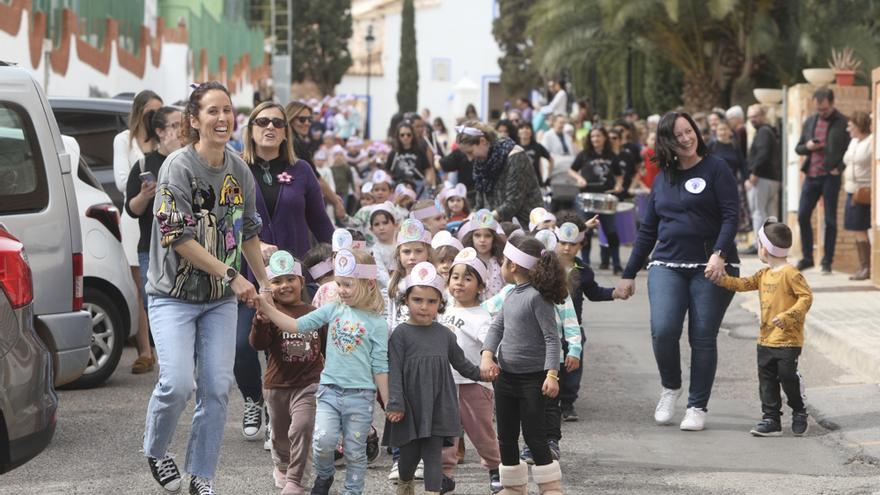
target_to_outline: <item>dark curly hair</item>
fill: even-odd
[[[586,230],[586,225],[583,219],[577,213],[572,210],[562,210],[556,213],[557,223],[560,226],[565,223],[571,223],[577,226],[578,230],[582,232]]]
[[[402,307],[406,305],[406,301],[413,287],[411,287],[398,294],[397,299],[398,308]],[[440,296],[440,303],[438,311],[438,315],[444,313],[446,309],[446,301],[442,293],[437,292]]]
[[[545,300],[554,304],[563,304],[568,294],[565,272],[555,252],[546,250],[542,242],[530,236],[515,236],[510,242],[519,250],[540,260],[528,273],[528,277],[533,286]],[[523,268],[517,266],[518,271]]]

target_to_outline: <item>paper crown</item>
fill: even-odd
[[[399,246],[402,244],[410,242],[423,242],[430,245],[431,243],[431,236],[420,220],[409,218],[401,222],[398,232],[396,245]]]
[[[363,241],[354,241],[351,234],[347,229],[335,229],[331,238],[331,244],[333,252],[337,252],[343,249],[364,249],[367,244]]]
[[[372,174],[371,181],[375,184],[382,182],[386,183],[393,186],[393,181],[391,177],[383,170],[377,170]]]
[[[488,277],[488,271],[484,262],[478,258],[477,252],[474,248],[468,247],[460,251],[456,257],[454,258],[452,266],[463,264],[472,267],[477,272],[480,277],[482,282],[485,283]]]
[[[406,277],[405,287],[408,289],[415,286],[426,286],[435,288],[443,295],[445,287],[443,279],[437,272],[435,267],[430,262],[420,262],[414,266],[409,276]]]
[[[351,251],[344,249],[337,252],[334,264],[334,271],[336,276],[366,279],[375,279],[377,275],[377,267],[373,264],[358,264],[354,255]]]
[[[583,241],[585,233],[580,231],[575,223],[566,222],[555,229],[556,235],[560,242],[573,243],[579,243]]]
[[[431,242],[432,248],[436,250],[443,246],[450,246],[455,248],[460,251],[464,248],[460,241],[454,237],[453,237],[451,233],[445,230],[443,230],[435,234]]]
[[[395,188],[394,193],[398,196],[402,195],[410,197],[414,202],[417,198],[416,193],[407,187],[403,184],[398,184]]]
[[[531,231],[548,221],[552,221],[556,220],[556,216],[541,207],[536,207],[530,212],[529,221],[529,230]]]
[[[292,254],[284,250],[278,250],[270,256],[269,262],[266,268],[267,276],[270,280],[276,277],[288,275],[302,276],[302,269],[301,264],[296,261]]]
[[[541,242],[545,247],[546,251],[554,251],[557,245],[557,237],[555,233],[549,229],[545,229],[540,231],[535,234],[535,238]]]

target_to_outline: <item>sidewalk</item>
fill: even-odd
[[[868,281],[849,281],[849,274],[837,273],[822,275],[817,267],[803,272],[814,293],[813,303],[807,317],[805,338],[807,345],[819,350],[833,363],[858,375],[863,383],[816,388],[806,388],[809,411],[822,426],[839,432],[845,444],[860,451],[862,460],[875,464],[880,463],[880,292]],[[752,322],[735,307],[723,325],[734,336],[758,335],[754,319],[760,312],[757,292],[741,294],[733,303],[752,314]],[[756,273],[763,265],[756,256],[743,256],[740,273],[744,276]]]

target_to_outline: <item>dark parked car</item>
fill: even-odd
[[[123,196],[116,186],[113,167],[113,141],[115,136],[128,128],[128,120],[132,102],[126,99],[50,97],[49,102],[58,124],[61,134],[74,137],[79,144],[82,158],[96,177],[119,211],[123,211]]]
[[[23,245],[0,224],[0,473],[4,473],[21,465],[39,454],[50,443],[55,429],[58,398],[53,387],[52,356],[34,330],[33,288],[32,277]]]

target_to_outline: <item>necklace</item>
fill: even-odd
[[[270,171],[270,162],[263,161],[259,163],[259,165],[263,172],[262,177],[263,182],[270,187],[273,183],[273,179]]]

